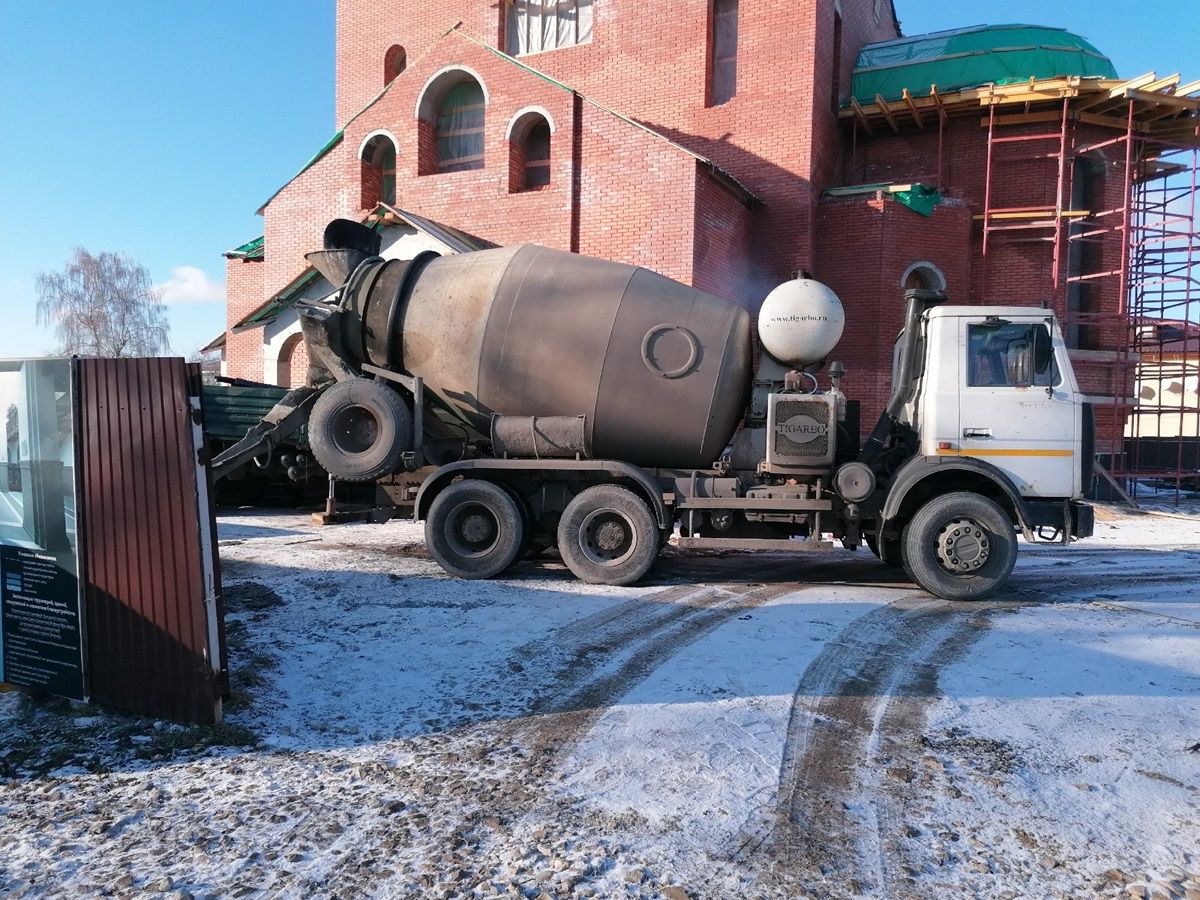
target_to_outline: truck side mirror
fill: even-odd
[[[1033,327],[1033,354],[1034,370],[1037,375],[1043,375],[1048,372],[1053,358],[1053,346],[1048,328],[1043,325]]]

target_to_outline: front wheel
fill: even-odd
[[[992,500],[974,493],[955,492],[932,499],[919,509],[905,528],[902,540],[905,567],[917,584],[930,593],[947,600],[978,600],[993,594],[1008,577],[1015,564],[1017,542],[1013,524],[1007,514]]]
[[[450,484],[433,501],[425,522],[426,545],[433,559],[449,573],[465,579],[490,578],[502,572],[514,563],[524,546],[525,525],[522,513],[512,495],[502,487],[487,481],[468,479]]]
[[[580,579],[589,583],[619,585],[627,585],[637,581],[649,570],[660,550],[660,536],[656,521],[647,504],[633,492],[623,487],[606,484],[587,488],[574,497],[563,512],[558,526],[558,549],[566,565]]]

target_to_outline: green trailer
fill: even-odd
[[[313,459],[309,450],[307,428],[302,426],[279,444],[228,476],[219,480],[216,485],[218,502],[227,505],[253,504],[292,505],[319,501],[324,495],[328,476]],[[205,384],[202,390],[205,430],[211,453],[214,457],[237,444],[265,417],[288,392],[287,388],[235,379],[222,379],[215,384]]]

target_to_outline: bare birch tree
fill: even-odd
[[[169,325],[161,298],[152,286],[147,269],[124,254],[104,252],[95,255],[78,246],[63,271],[41,272],[35,280],[38,294],[37,319],[39,324],[53,326],[59,341],[59,352],[63,354],[113,358],[120,357],[152,356],[169,353]]]

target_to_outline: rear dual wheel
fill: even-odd
[[[655,519],[646,503],[631,490],[617,485],[604,484],[587,488],[574,497],[563,512],[558,526],[558,549],[566,565],[580,580],[595,584],[628,585],[640,579],[653,565],[661,547],[660,532]]]
[[[525,517],[514,496],[498,484],[482,480],[468,479],[450,484],[433,500],[425,524],[426,545],[433,559],[449,573],[465,579],[485,579],[499,574],[511,566],[525,549]]]

